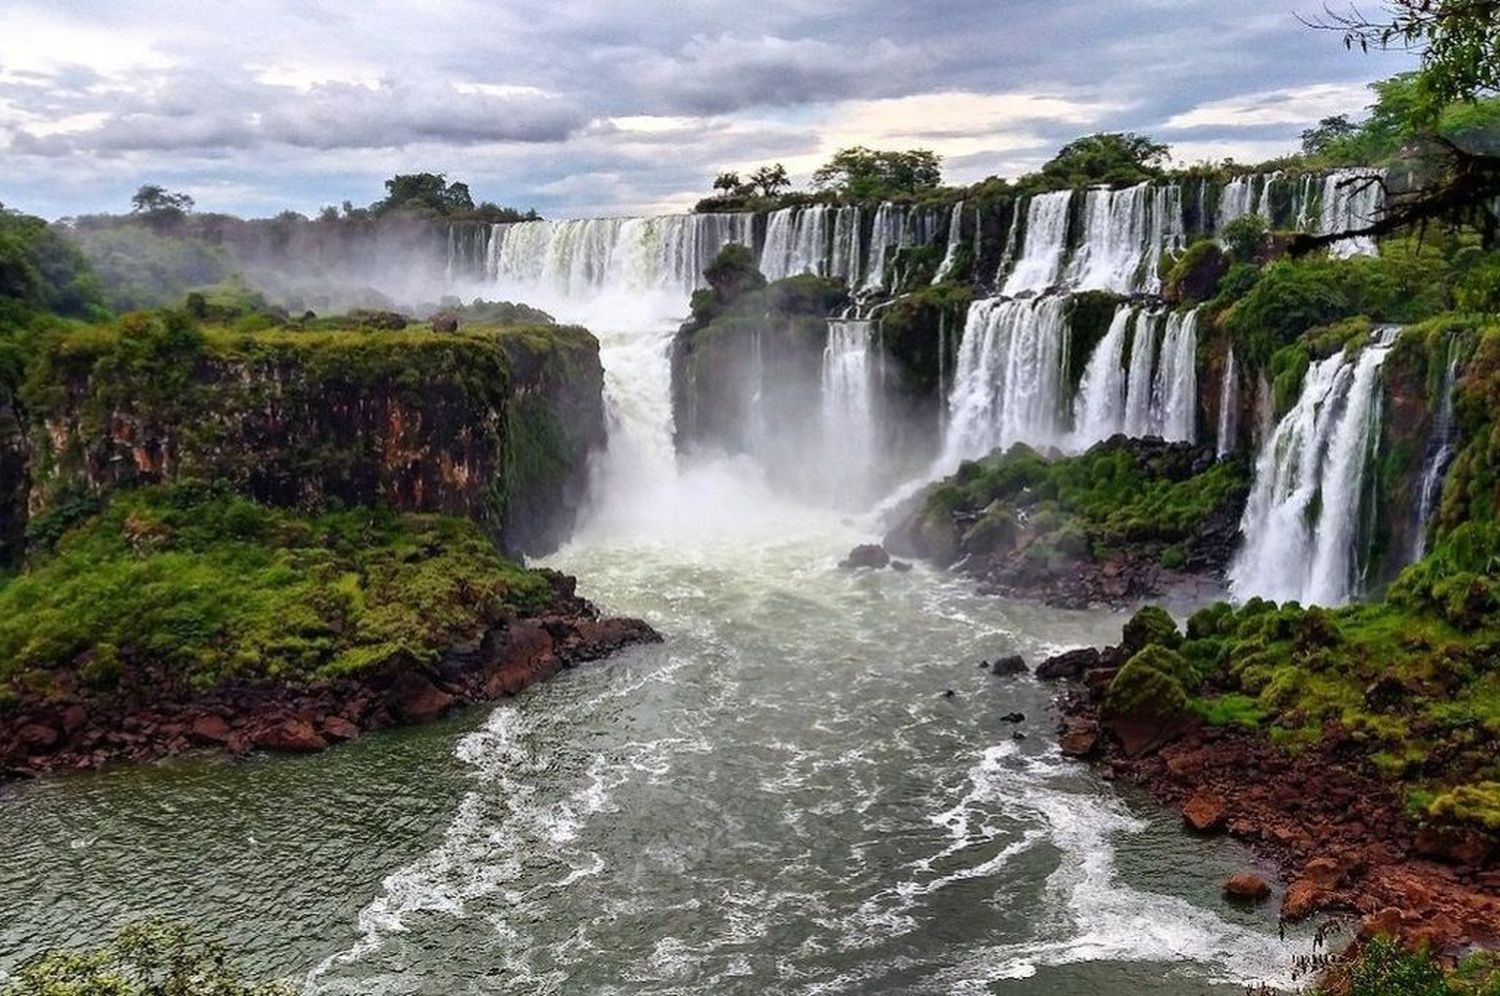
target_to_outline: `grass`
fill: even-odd
[[[504,560],[475,525],[460,519],[352,507],[309,517],[263,506],[211,485],[188,483],[117,494],[100,515],[62,535],[55,552],[0,589],[0,681],[14,689],[43,689],[58,671],[75,669],[92,688],[107,690],[141,680],[206,689],[233,678],[266,678],[295,682],[353,674],[399,659],[419,665],[431,663],[456,642],[476,637],[506,613],[540,609],[551,595],[547,579]]]

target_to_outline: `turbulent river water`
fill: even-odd
[[[583,591],[610,611],[648,618],[668,639],[568,673],[509,700],[424,728],[381,733],[317,756],[228,763],[206,758],[12,787],[0,810],[0,972],[45,945],[92,941],[142,913],[167,913],[223,936],[256,977],[284,977],[324,994],[615,993],[1207,993],[1289,981],[1291,960],[1306,940],[1279,941],[1273,912],[1232,907],[1218,895],[1225,876],[1252,863],[1232,845],[1189,838],[1175,818],[1058,755],[1046,688],[1029,678],[995,679],[976,662],[1016,651],[1033,663],[1052,650],[1116,638],[1120,616],[1056,611],[974,594],[965,582],[919,567],[907,574],[840,571],[836,561],[874,528],[868,518],[786,504],[761,486],[752,468],[726,461],[675,472],[660,432],[662,391],[618,371],[661,361],[664,337],[603,337],[618,425],[599,488],[611,499],[549,563],[580,575]]]

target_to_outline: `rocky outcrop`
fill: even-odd
[[[1114,669],[1103,664],[1079,671],[1077,652],[1061,663],[1045,662],[1038,668],[1080,678],[1062,700],[1064,717],[1059,742],[1068,756],[1097,759],[1116,777],[1144,786],[1158,800],[1179,809],[1187,826],[1202,833],[1225,832],[1249,843],[1278,865],[1287,884],[1281,904],[1282,918],[1295,921],[1325,911],[1354,917],[1362,936],[1391,935],[1412,949],[1427,945],[1438,955],[1454,958],[1476,946],[1493,947],[1500,942],[1500,870],[1491,838],[1486,833],[1418,827],[1408,814],[1398,788],[1361,769],[1362,746],[1352,736],[1330,726],[1316,745],[1294,754],[1279,749],[1254,730],[1188,723],[1144,751],[1132,752],[1116,732],[1130,716],[1110,715],[1108,702]],[[1256,875],[1235,875],[1224,887],[1229,896],[1257,902],[1269,895],[1269,886]]]
[[[27,507],[30,485],[30,446],[25,430],[25,420],[17,401],[4,384],[0,384],[0,569],[18,565],[24,552],[26,529],[28,520]]]
[[[601,618],[594,606],[576,595],[573,578],[548,572],[553,591],[551,603],[534,615],[504,619],[471,643],[453,647],[434,668],[418,667],[400,657],[361,677],[307,683],[231,682],[199,695],[184,687],[174,696],[107,697],[87,690],[70,672],[58,672],[50,686],[0,711],[0,779],[96,768],[118,762],[143,762],[192,750],[225,750],[237,756],[255,750],[296,753],[317,751],[384,727],[430,722],[464,705],[511,695],[564,669],[606,656],[629,645],[661,639],[647,624],[633,619]]]
[[[898,508],[883,544],[892,555],[921,557],[976,578],[980,592],[1038,600],[1064,608],[1118,607],[1161,596],[1215,593],[1236,547],[1246,492],[1243,463],[1216,460],[1213,447],[1116,436],[1081,455],[1048,461],[1023,446],[961,467],[958,473]],[[1107,518],[1092,515],[1102,503],[1093,495],[1067,493],[1082,478],[1118,479],[1122,463],[1135,478],[1116,499]],[[1133,507],[1148,488],[1169,489]],[[1058,484],[1051,479],[1052,468],[1066,468]],[[998,494],[986,489],[991,479]]]
[[[231,338],[164,326],[156,319],[133,315],[115,337],[99,336],[44,358],[44,376],[34,379],[28,432],[32,453],[28,508],[36,516],[69,494],[103,494],[117,488],[190,478],[229,482],[238,492],[271,505],[311,510],[333,503],[374,505],[463,516],[480,523],[514,552],[544,553],[566,534],[586,493],[586,458],[605,438],[598,342],[584,329],[564,327],[502,328],[438,336],[429,331],[269,332]],[[0,408],[0,446],[5,444],[4,410]]]

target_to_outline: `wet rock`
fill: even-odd
[[[85,706],[76,703],[69,706],[63,710],[60,717],[61,729],[64,734],[70,736],[84,726],[88,718],[88,712]]]
[[[408,669],[398,676],[389,693],[388,702],[393,712],[403,721],[409,723],[422,723],[429,722],[443,715],[455,704],[456,700],[453,696],[437,688],[424,676]]]
[[[889,565],[891,569],[899,573],[905,573],[911,571],[912,567],[911,563],[904,561],[892,559]]]
[[[1305,918],[1317,910],[1321,903],[1325,902],[1328,894],[1315,883],[1305,879],[1297,879],[1289,885],[1283,899],[1281,909],[1281,918],[1290,921],[1297,921]]]
[[[1271,889],[1267,882],[1255,874],[1247,872],[1241,872],[1233,875],[1225,882],[1224,893],[1229,898],[1250,902],[1261,902],[1270,897]]]
[[[995,660],[991,665],[991,673],[998,677],[1004,677],[1018,675],[1027,673],[1027,669],[1024,659],[1018,655],[1011,655]]]
[[[853,548],[850,553],[838,566],[844,569],[857,569],[861,568],[880,569],[890,565],[890,556],[880,544],[862,544]]]
[[[1183,805],[1181,811],[1185,823],[1194,830],[1201,833],[1216,832],[1224,828],[1227,812],[1226,801],[1220,796],[1210,791],[1200,790],[1192,795]]]
[[[1022,741],[1028,738],[1024,732],[1016,731],[1011,734],[1011,738],[1016,741]]]
[[[955,691],[951,688],[945,690],[943,694],[944,698],[951,698],[955,697]]]
[[[1020,723],[1025,721],[1025,714],[1017,711],[1006,714],[1000,718],[1002,722],[1011,723]]]
[[[299,717],[292,717],[264,728],[254,733],[250,740],[256,747],[267,750],[291,752],[313,752],[323,750],[328,744],[307,719]]]
[[[190,725],[188,732],[193,739],[203,743],[216,744],[227,744],[232,734],[231,728],[224,718],[216,714],[205,714],[195,718]]]
[[[457,314],[450,312],[440,312],[432,318],[431,324],[433,332],[442,333],[450,333],[457,332],[459,327],[459,320]]]
[[[43,751],[54,746],[59,740],[58,731],[50,725],[37,722],[22,725],[17,734],[19,741],[34,752]]]
[[[1100,729],[1098,723],[1091,720],[1074,718],[1069,720],[1059,739],[1059,746],[1062,753],[1067,756],[1077,758],[1086,758],[1096,753],[1100,745]]]
[[[322,733],[331,740],[344,741],[355,739],[360,734],[357,726],[340,716],[328,716],[321,722]]]
[[[1091,668],[1098,666],[1100,659],[1099,651],[1094,648],[1079,648],[1051,657],[1036,668],[1036,675],[1039,679],[1048,681],[1061,680],[1076,680]]]

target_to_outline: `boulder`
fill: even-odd
[[[889,565],[892,570],[901,573],[906,573],[912,570],[912,564],[908,562],[894,559],[892,559]]]
[[[1100,659],[1099,651],[1093,648],[1079,648],[1051,657],[1038,666],[1035,673],[1039,679],[1048,681],[1059,680],[1076,680],[1088,670],[1099,665]]]
[[[456,700],[453,696],[437,688],[423,675],[415,671],[408,670],[401,673],[391,687],[387,701],[393,713],[403,721],[409,723],[422,723],[429,722],[443,715],[453,706]]]
[[[1297,879],[1290,884],[1282,900],[1281,917],[1289,921],[1301,920],[1317,910],[1320,904],[1325,901],[1327,893],[1316,884],[1306,879]]]
[[[205,714],[197,717],[192,722],[188,731],[190,736],[195,740],[203,743],[218,744],[226,744],[233,733],[224,718],[216,714]]]
[[[880,569],[889,565],[890,557],[884,548],[878,544],[862,544],[855,547],[845,559],[839,563],[839,567],[845,569],[857,569],[861,568]]]
[[[1181,811],[1185,823],[1194,830],[1201,833],[1216,832],[1223,829],[1227,813],[1227,806],[1225,800],[1215,793],[1204,790],[1198,790],[1183,805]]]
[[[999,677],[1006,677],[1028,673],[1024,659],[1019,655],[1008,655],[991,662],[990,667],[992,675]]]
[[[432,318],[431,324],[433,332],[442,333],[453,333],[458,331],[459,325],[458,316],[452,312],[440,312]]]
[[[42,723],[33,722],[21,726],[17,734],[19,741],[35,752],[44,751],[56,745],[59,739],[58,731],[50,725]]]
[[[1062,753],[1067,756],[1077,758],[1087,758],[1098,751],[1100,739],[1100,728],[1096,722],[1086,719],[1071,719],[1059,738],[1059,746]]]
[[[331,740],[345,741],[355,739],[359,734],[359,728],[343,717],[334,715],[324,718],[321,724],[322,733]]]
[[[251,741],[256,747],[267,750],[294,752],[314,752],[327,748],[327,743],[310,722],[303,717],[291,717],[263,728],[252,735]]]
[[[1247,872],[1241,872],[1233,875],[1225,882],[1224,893],[1228,898],[1251,902],[1262,902],[1270,896],[1271,890],[1267,882],[1255,874]]]
[[[1001,717],[1001,722],[1012,723],[1020,723],[1025,721],[1025,717],[1024,713],[1018,712],[1011,712]]]

